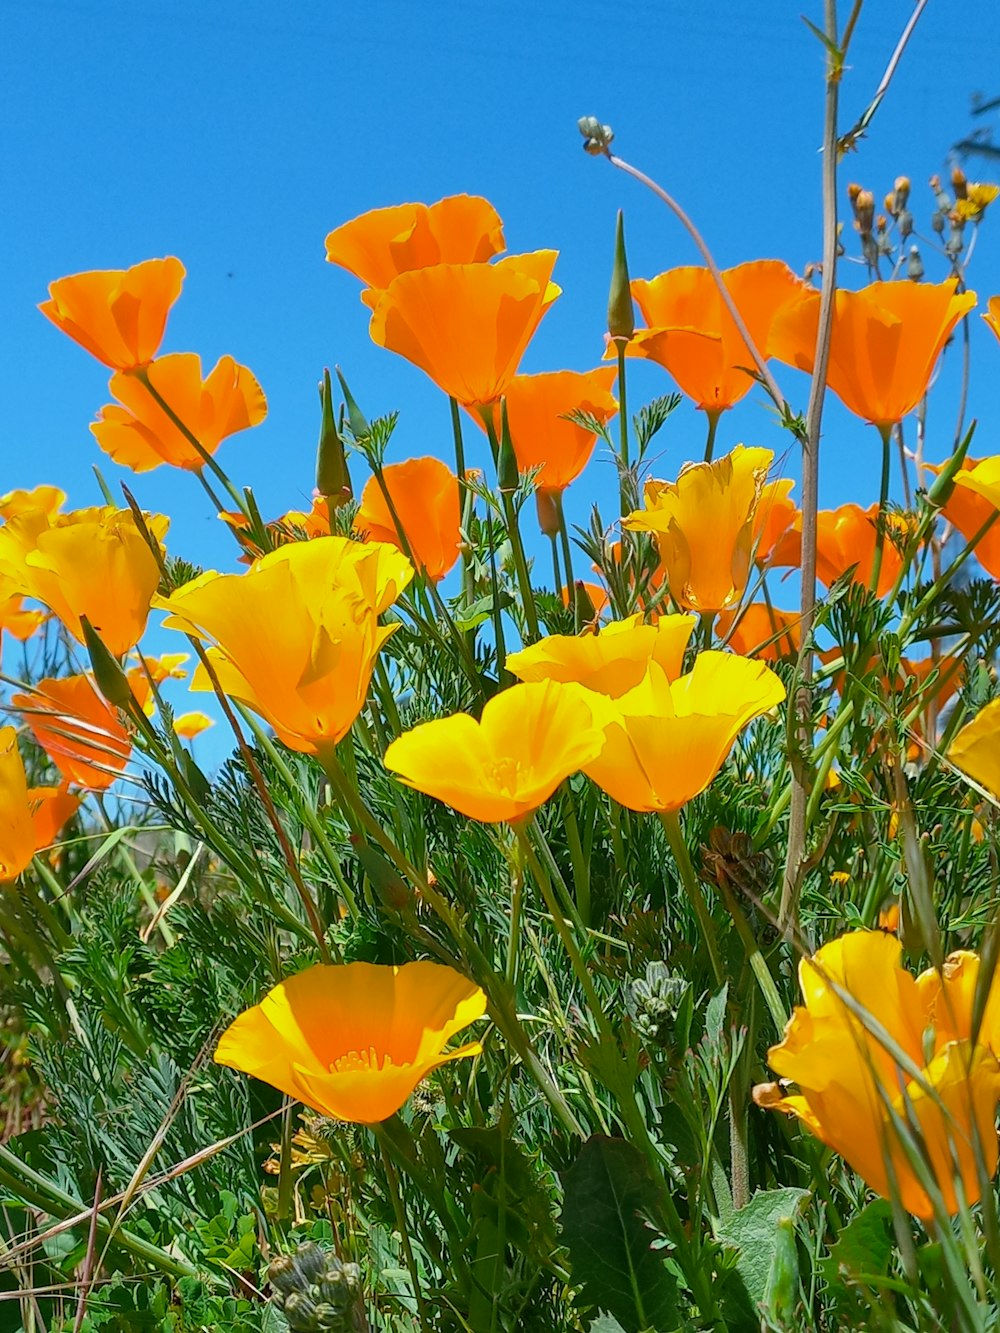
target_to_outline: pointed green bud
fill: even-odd
[[[572,603],[577,621],[581,625],[592,624],[596,618],[596,608],[583,580],[577,580],[572,591]]]
[[[927,494],[928,503],[938,508],[943,508],[951,496],[954,489],[954,478],[961,468],[970,447],[974,432],[974,424],[962,440],[954,454],[946,461]]]
[[[510,494],[517,490],[519,478],[519,471],[510,433],[506,399],[501,399],[501,436],[497,467],[498,485],[501,493]]]
[[[629,341],[634,334],[635,322],[624,236],[623,210],[619,209],[617,216],[616,238],[613,271],[608,303],[608,333],[616,343]]]
[[[353,836],[351,840],[355,852],[369,880],[383,905],[391,911],[403,912],[411,904],[412,896],[409,888],[385,858],[369,844],[365,843]]]
[[[349,428],[356,439],[368,434],[370,429],[369,423],[361,411],[352,395],[341,370],[338,365],[336,372],[345,401]]]
[[[208,779],[189,751],[181,747],[180,752],[181,757],[180,765],[184,778],[191,793],[197,801],[204,803],[211,794],[211,785]]]
[[[86,616],[80,616],[81,624],[94,678],[101,693],[109,703],[118,708],[128,708],[134,701],[133,693],[127,678],[118,661],[110,652]]]
[[[321,410],[321,427],[317,455],[316,488],[320,495],[325,496],[333,509],[338,507],[352,497],[351,482],[343,442],[337,429],[334,413],[331,377],[328,369],[324,369],[323,380],[320,386]]]

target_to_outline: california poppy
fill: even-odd
[[[540,491],[562,491],[582,473],[592,454],[597,438],[592,430],[567,418],[571,412],[584,412],[604,425],[617,412],[618,404],[611,391],[617,372],[613,367],[583,372],[564,371],[514,376],[504,391],[510,435],[519,471],[523,473],[538,468],[535,483]],[[500,433],[500,406],[493,407],[493,425],[498,438]]]
[[[794,483],[789,479],[778,479],[766,483],[762,489],[755,516],[753,541],[755,563],[761,568],[798,567],[801,563],[801,512],[790,496]]]
[[[758,658],[767,661],[776,661],[796,656],[801,648],[800,614],[781,610],[763,602],[756,602],[720,615],[715,627],[717,636],[734,652],[742,656]]]
[[[987,311],[981,316],[996,337],[1000,340],[1000,296],[993,296],[988,300]]]
[[[407,551],[419,569],[435,582],[444,577],[458,560],[461,540],[459,486],[456,476],[443,462],[433,457],[421,457],[382,468],[382,481],[395,512],[395,519],[378,478],[372,476],[365,485],[353,526],[357,534]],[[405,546],[396,525],[397,520],[405,539]]]
[[[443,264],[402,273],[382,292],[372,314],[370,334],[375,343],[399,354],[423,370],[442,390],[467,407],[490,404],[504,394],[516,372],[522,356],[542,317],[561,291],[550,279],[557,255],[555,251],[540,251],[529,254],[509,256],[493,264]]]
[[[993,518],[992,526],[977,540],[974,553],[980,565],[995,578],[1000,578],[1000,520],[995,517],[1000,506],[1000,457],[995,456],[981,460],[972,459],[967,456],[954,477],[954,483],[943,506],[944,517],[970,542],[975,539],[987,522]],[[936,474],[941,471],[941,466],[927,465],[930,471]]]
[[[214,453],[224,438],[260,423],[267,413],[266,399],[251,371],[224,355],[203,381],[200,356],[181,352],[153,360],[146,371],[150,383],[208,454]],[[101,408],[90,428],[102,449],[118,463],[139,473],[165,464],[197,471],[204,465],[204,459],[161,407],[143,382],[132,374],[120,372],[111,377],[109,389],[118,402]]]
[[[435,204],[411,203],[372,210],[341,225],[326,237],[326,258],[358,277],[370,289],[362,293],[362,300],[373,306],[381,292],[402,272],[443,264],[467,264],[484,262],[505,249],[502,222],[494,207],[484,198],[462,194],[438,200]]]
[[[781,1042],[769,1049],[768,1062],[784,1084],[763,1084],[753,1090],[757,1104],[795,1115],[824,1143],[840,1154],[874,1191],[889,1199],[896,1189],[903,1208],[926,1221],[935,1215],[932,1201],[912,1164],[911,1153],[918,1151],[937,1186],[946,1211],[953,1213],[960,1207],[956,1182],[960,1179],[965,1203],[974,1204],[981,1195],[976,1155],[980,1154],[988,1176],[996,1172],[998,1145],[993,1119],[1000,1091],[1000,1064],[983,1038],[972,1044],[971,1007],[962,1005],[962,968],[916,978],[900,966],[902,944],[884,931],[855,931],[839,937],[799,964],[799,978],[805,1004],[794,1011]],[[916,1141],[908,1153],[903,1142],[904,1127]],[[787,1080],[799,1087],[795,1094],[784,1091]],[[903,1067],[896,1050],[910,1063]],[[894,1042],[890,1050],[882,1033]]]
[[[375,1124],[398,1111],[425,1076],[442,1063],[480,1053],[478,1041],[446,1052],[448,1040],[486,1012],[486,997],[478,986],[447,965],[418,960],[397,966],[356,962],[340,965],[314,965],[274,986],[259,1004],[241,1014],[221,1036],[214,1056],[215,1062],[248,1073],[327,1116],[354,1123]]]
[[[885,431],[913,410],[923,397],[940,354],[958,322],[976,303],[975,292],[956,293],[957,279],[951,278],[940,284],[916,283],[906,280],[873,283],[860,291],[836,290],[827,383],[851,412]],[[820,295],[817,291],[784,311],[776,318],[771,345],[777,359],[812,373],[819,315]]]
[[[700,409],[714,414],[731,407],[743,398],[753,385],[754,360],[707,267],[681,267],[664,273],[651,280],[633,280],[630,288],[648,327],[636,331],[626,348],[626,354],[656,361],[670,372],[680,388]],[[771,355],[770,332],[777,314],[812,291],[782,261],[761,259],[725,270],[721,276],[759,352],[766,358]]]
[[[377,616],[412,578],[412,565],[395,550],[380,543],[367,545],[332,536],[309,542],[287,544],[254,562],[246,573],[234,576],[207,572],[165,598],[157,598],[154,604],[170,613],[163,626],[192,634],[208,643],[207,655],[223,691],[258,712],[292,750],[319,755],[342,739],[364,705],[378,651],[399,625],[379,626]],[[214,688],[208,672],[200,666],[192,682],[192,690],[206,691]]]
[[[0,518],[5,520],[21,516],[26,513],[39,511],[47,515],[54,515],[66,501],[66,493],[55,486],[41,485],[31,489],[17,489],[0,497]]]
[[[959,731],[948,748],[947,757],[952,764],[1000,800],[1000,699],[994,699],[978,712],[976,716]]]
[[[767,449],[737,446],[731,453],[712,462],[685,465],[675,483],[652,481],[646,483],[643,509],[629,514],[622,525],[631,530],[654,533],[674,600],[680,607],[701,612],[722,611],[741,600],[749,576],[756,511],[773,453]]]
[[[489,823],[522,820],[546,801],[563,781],[597,754],[602,742],[600,731],[595,727],[584,690],[551,681],[514,685],[488,700],[479,722],[464,713],[426,722],[401,735],[389,745],[384,756],[385,766],[406,784],[439,800],[471,818]]]
[[[686,615],[663,615],[653,624],[645,624],[641,615],[635,615],[625,620],[609,622],[596,633],[586,633],[578,636],[556,635],[546,637],[506,658],[507,669],[523,681],[551,680],[577,683],[593,691],[617,697],[638,685],[645,675],[651,661],[657,662],[671,680],[680,675],[685,651],[695,624],[694,617]]]
[[[779,677],[762,663],[711,650],[698,654],[691,672],[672,681],[654,661],[640,684],[616,698],[593,696],[594,721],[603,729],[604,743],[598,754],[583,766],[583,771],[618,803],[636,811],[674,812],[706,788],[719,772],[739,732],[756,717],[776,706],[786,695]]]
[[[115,370],[128,371],[147,365],[157,353],[163,337],[170,308],[179,295],[185,274],[184,265],[174,257],[148,260],[126,270],[88,271],[57,280],[49,286],[50,299],[38,306],[45,316],[104,364]]]
[[[52,846],[59,834],[78,809],[82,798],[81,794],[69,792],[67,783],[55,787],[48,786],[29,788],[28,796],[35,839],[36,852]]]
[[[829,588],[850,570],[851,581],[866,586],[870,583],[877,542],[879,506],[875,503],[866,510],[855,504],[845,504],[834,510],[819,511],[817,515],[817,578]],[[898,541],[907,538],[909,530],[906,520],[889,512],[884,520],[887,525],[876,593],[880,597],[885,596],[893,586],[902,567],[902,556],[893,538],[894,533]]]
[[[40,680],[28,693],[15,693],[11,699],[12,706],[20,710],[35,740],[44,750],[67,781],[89,790],[104,791],[118,779],[126,767],[131,751],[131,742],[115,711],[99,693],[90,674]]]
[[[160,567],[130,512],[109,506],[48,515],[38,510],[24,512],[0,526],[0,573],[21,593],[44,603],[55,613],[74,637],[84,643],[80,617],[86,615],[110,652],[119,657],[138,642],[145,628],[151,599],[160,579]],[[147,515],[147,528],[158,541],[165,535],[169,520],[158,515]]]
[[[190,711],[175,716],[173,720],[173,729],[178,736],[186,740],[192,740],[206,730],[215,725],[214,720],[203,712],[197,711]]]
[[[16,878],[30,863],[36,849],[35,835],[28,799],[27,779],[17,743],[17,733],[13,726],[0,727],[0,882],[8,882]]]

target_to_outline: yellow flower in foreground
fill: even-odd
[[[553,635],[507,656],[506,667],[522,681],[548,680],[577,683],[595,692],[617,697],[638,685],[645,675],[651,661],[657,662],[671,680],[680,674],[684,653],[695,624],[695,617],[684,615],[664,615],[654,624],[645,624],[640,614],[621,621],[612,621],[597,632],[574,636]]]
[[[972,721],[966,724],[953,739],[947,753],[947,760],[1000,801],[1000,699],[995,699],[981,710]]]
[[[763,663],[720,652],[700,652],[691,672],[672,682],[654,661],[642,683],[615,700],[593,696],[595,721],[604,729],[604,745],[594,759],[583,765],[583,771],[619,804],[638,811],[674,812],[706,788],[719,772],[739,732],[752,720],[784,700],[786,691],[779,677]]]
[[[163,625],[190,633],[212,644],[206,652],[224,692],[258,712],[292,750],[316,754],[337,743],[346,733],[363,707],[378,651],[398,626],[379,626],[377,616],[413,578],[413,567],[398,551],[379,543],[363,544],[332,536],[308,542],[290,543],[254,562],[246,573],[232,576],[208,572],[154,604],[171,613]],[[210,674],[201,666],[192,680],[192,690],[212,690]]]
[[[447,1052],[443,1049],[451,1037],[484,1014],[487,1002],[481,989],[451,967],[421,960],[394,967],[355,962],[344,965],[315,965],[275,986],[258,1005],[241,1014],[221,1037],[214,1056],[216,1062],[248,1073],[325,1115],[356,1123],[376,1124],[397,1112],[428,1072],[450,1060],[479,1054],[481,1047],[477,1041]]]
[[[8,520],[0,530],[0,572],[19,592],[46,604],[80,643],[85,642],[79,618],[85,614],[111,653],[119,657],[138,642],[145,628],[151,600],[160,579],[159,566],[130,511],[110,506],[49,514],[40,509],[28,510]],[[158,515],[147,515],[147,527],[159,541],[165,535],[169,520]]]
[[[770,450],[738,445],[731,453],[711,463],[698,463],[685,466],[675,483],[648,481],[644,490],[645,507],[623,519],[623,526],[634,531],[646,531],[655,534],[673,598],[682,608],[703,612],[724,610],[736,604],[744,593],[750,569],[757,507],[773,456]]]
[[[561,782],[596,756],[602,742],[584,692],[571,685],[544,681],[517,685],[499,693],[485,704],[480,722],[463,713],[423,723],[392,742],[384,755],[384,765],[407,785],[432,796],[471,818],[490,823],[517,820],[528,816],[551,796]]]
[[[890,1199],[894,1183],[904,1209],[925,1220],[933,1217],[933,1205],[911,1162],[913,1152],[923,1159],[949,1212],[958,1210],[957,1181],[968,1204],[980,1198],[980,1181],[976,1168],[977,1142],[987,1174],[996,1171],[998,1148],[994,1117],[1000,1090],[1000,1064],[983,1038],[972,1044],[967,1000],[973,969],[952,957],[941,974],[926,974],[918,980],[900,966],[901,942],[883,931],[856,931],[840,937],[800,963],[799,976],[805,1005],[795,1009],[781,1042],[769,1050],[768,1061],[779,1077],[798,1085],[798,1092],[789,1094],[779,1084],[762,1084],[753,1091],[757,1104],[797,1115],[818,1138],[843,1156],[874,1191]],[[890,1051],[881,1033],[886,1033],[896,1049]],[[904,1057],[912,1067],[904,1067],[896,1056]],[[904,1148],[903,1133],[913,1141]]]

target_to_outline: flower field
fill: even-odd
[[[610,298],[592,366],[523,373],[523,356],[560,293],[556,248],[511,253],[494,205],[471,193],[391,205],[341,220],[325,239],[326,261],[358,279],[356,333],[434,384],[449,433],[436,453],[405,457],[391,404],[357,401],[343,371],[320,367],[312,507],[280,514],[239,478],[237,437],[267,418],[266,370],[173,348],[170,321],[188,275],[177,256],[55,278],[38,310],[94,369],[95,505],[72,509],[58,481],[0,495],[0,1011],[0,1333],[217,1330],[485,1333],[997,1329],[1000,1306],[998,808],[1000,801],[1000,460],[979,437],[968,391],[971,348],[1000,367],[1000,297],[974,290],[973,250],[993,245],[995,185],[968,179],[895,180],[883,198],[849,180],[842,157],[876,113],[845,133],[836,105],[853,25],[827,30],[822,256],[803,274],[771,256],[720,269],[684,208],[618,153],[610,127],[585,116],[578,129],[609,189],[687,229],[705,263],[633,275],[622,210],[605,246]],[[878,490],[825,509],[817,471],[831,394],[882,465]],[[156,491],[164,469],[187,475],[192,503],[224,523],[233,559],[217,572],[174,543]],[[782,432],[784,453],[736,438],[731,411],[752,396]],[[636,405],[635,359],[657,366],[663,392]],[[104,455],[136,475],[116,493],[100,472]],[[682,401],[699,411],[700,439],[676,426]],[[600,467],[600,501],[587,513],[577,498]]]

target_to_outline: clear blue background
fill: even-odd
[[[172,514],[171,549],[203,565],[232,569],[235,551],[194,479],[165,468],[138,478],[115,467],[96,447],[87,425],[107,397],[104,370],[36,312],[50,280],[65,274],[176,253],[189,269],[184,292],[171,317],[163,350],[198,350],[207,367],[229,352],[256,372],[271,404],[266,424],[223,445],[219,459],[239,484],[253,485],[265,517],[309,504],[317,427],[316,383],[324,365],[341,364],[366,414],[402,410],[392,459],[430,452],[451,459],[448,404],[415,367],[370,344],[357,281],[324,261],[324,237],[335,225],[369,208],[463,191],[487,195],[504,218],[509,252],[549,247],[562,251],[555,275],[564,291],[527,352],[522,369],[587,368],[600,362],[615,210],[625,208],[633,277],[699,260],[688,238],[650,193],[582,150],[575,119],[590,112],[614,125],[617,152],[658,178],[695,216],[721,265],[778,255],[798,270],[820,255],[819,154],[823,89],[822,48],[798,15],[822,22],[819,1],[635,0],[625,4],[368,0],[364,5],[171,0],[159,5],[1,1],[0,63],[3,135],[0,490],[56,481],[77,506],[99,500],[91,468],[97,462],[113,486],[126,478],[145,506]],[[911,175],[917,230],[929,231],[931,171],[947,173],[949,147],[971,130],[970,93],[1000,93],[1000,31],[995,2],[962,5],[931,0],[867,140],[842,165],[842,206],[849,179],[884,195],[899,172]],[[876,437],[830,399],[822,455],[822,504],[876,497]],[[912,8],[910,0],[866,0],[841,92],[843,127],[865,107]],[[1000,347],[974,319],[971,406],[983,423],[976,454],[999,451]],[[668,477],[703,448],[704,420],[686,404],[658,438],[653,470]],[[722,422],[718,450],[744,442],[788,449],[759,392]],[[983,299],[1000,289],[1000,202],[983,225],[969,281]],[[947,366],[930,410],[928,458],[950,453],[956,412],[956,377]],[[597,463],[570,495],[570,520],[583,523],[593,499],[613,485],[609,463]],[[673,386],[657,367],[637,365],[630,393],[634,405]],[[805,377],[776,367],[785,395],[804,408]],[[470,428],[471,460],[485,465],[484,439]],[[864,268],[843,263],[841,282],[863,285]],[[944,277],[944,262],[924,249],[928,278]],[[969,161],[970,178],[990,179],[989,163]]]

